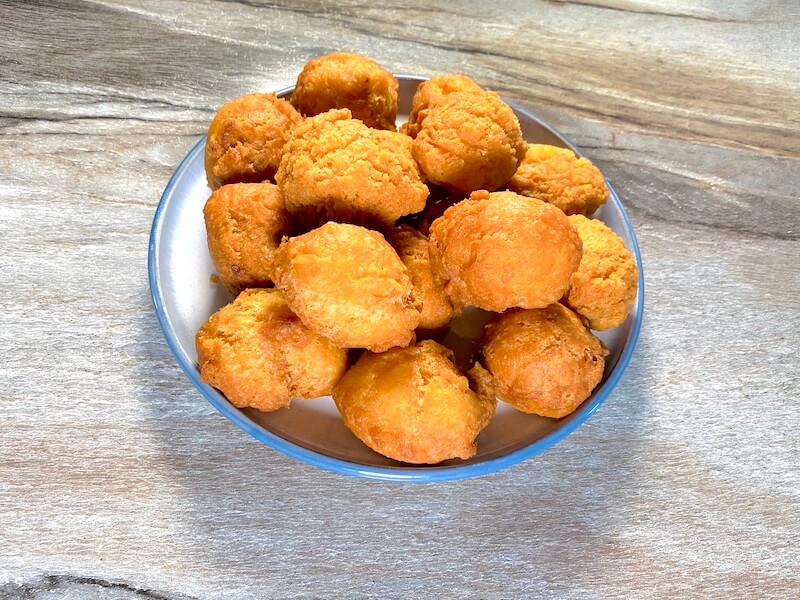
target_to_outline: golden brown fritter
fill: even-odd
[[[344,109],[331,111],[307,119],[295,129],[292,139],[287,144],[276,179],[283,192],[288,210],[309,224],[331,220],[362,224],[391,225],[401,216],[421,211],[424,207],[428,194],[428,188],[421,180],[419,170],[411,154],[411,139],[399,133],[373,129],[350,117],[350,112]]]
[[[448,209],[431,225],[429,243],[432,269],[437,282],[444,290],[458,312],[465,306],[472,306],[499,313],[510,307],[541,308],[559,300],[567,290],[570,277],[577,268],[581,257],[581,241],[563,211],[542,201],[508,192],[489,193],[480,191]]]
[[[483,88],[465,74],[447,74],[445,75],[435,76],[428,80],[419,84],[413,97],[411,111],[407,122],[401,127],[401,131],[413,138],[417,136],[422,122],[432,107],[441,104],[446,96],[454,92],[484,92]]]
[[[413,155],[421,170],[430,181],[458,193],[466,194],[479,189],[493,190],[499,188],[511,178],[525,154],[526,146],[518,120],[512,109],[493,92],[454,92],[445,96],[442,102],[430,108],[420,124],[419,131],[413,143]]]
[[[565,304],[584,318],[592,329],[605,330],[618,326],[624,322],[635,299],[638,287],[638,269],[632,255],[618,235],[600,220],[586,218],[582,215],[573,215],[568,218],[582,240],[583,254],[578,270],[571,276],[569,289],[563,300]]]
[[[344,348],[365,348],[378,352],[397,346],[406,346],[414,340],[414,330],[420,323],[420,306],[408,271],[394,250],[381,234],[355,225],[330,222],[310,232],[284,241],[275,253],[274,282],[285,294],[289,305],[310,329],[330,339],[338,346]]]
[[[428,239],[422,234],[408,226],[401,226],[391,230],[387,234],[387,239],[393,247],[408,270],[415,289],[415,294],[422,304],[419,328],[423,330],[435,330],[446,326],[453,316],[453,308],[443,290],[435,282],[432,274],[428,246]]]
[[[205,150],[205,167],[208,184],[212,190],[228,183],[267,181],[274,177],[281,159],[283,147],[295,125],[301,121],[301,116],[289,103],[271,94],[248,94],[227,103],[220,108],[209,127]]]
[[[313,116],[335,109],[348,108],[355,118],[374,128],[394,131],[398,107],[398,82],[394,76],[374,61],[361,55],[343,52],[335,52],[309,61],[298,77],[291,101],[295,108],[304,116]]]
[[[238,408],[251,407],[263,411],[271,411],[288,406],[293,398],[312,398],[329,394],[347,368],[347,353],[305,327],[287,305],[281,293],[274,289],[248,289],[239,294],[235,301],[219,310],[201,327],[196,336],[196,346],[201,379],[222,392],[231,403]]]
[[[516,172],[507,184],[508,189],[520,194],[538,198],[556,206],[568,215],[577,214],[589,215],[606,202],[609,195],[602,173],[586,158],[576,156],[572,150],[548,145],[531,144]]]
[[[485,327],[482,350],[483,364],[493,375],[498,397],[522,411],[547,417],[561,418],[571,413],[589,397],[602,378],[608,350],[584,325],[578,316],[563,305],[556,303],[545,308],[532,310],[514,309],[499,316]]]
[[[236,296],[243,289],[253,287],[266,287],[272,284],[272,267],[273,255],[283,236],[291,234],[294,220],[285,208],[280,190],[275,184],[266,183],[251,183],[227,184],[214,191],[204,205],[204,214],[209,252],[216,269],[219,279],[232,295]]]
[[[419,464],[434,464],[452,458],[466,459],[475,455],[477,450],[476,438],[494,416],[496,402],[494,397],[482,396],[470,389],[467,378],[460,374],[454,364],[451,350],[432,341],[428,340],[403,349],[393,349],[380,354],[365,353],[336,386],[333,397],[347,427],[371,449],[394,460]]]

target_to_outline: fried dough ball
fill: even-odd
[[[276,185],[266,182],[229,184],[223,186],[213,192],[204,206],[204,214],[209,252],[219,279],[233,296],[249,287],[268,287],[272,282],[272,269],[273,255],[283,236],[292,233],[293,219],[285,208],[280,190]]]
[[[467,379],[457,371],[450,349],[427,339],[411,347],[390,350],[381,354],[365,353],[336,386],[333,397],[347,427],[371,449],[389,458],[409,463],[434,464],[452,458],[466,459],[475,455],[477,450],[476,438],[493,417],[496,405],[495,397],[482,396],[471,390]]]
[[[411,111],[407,123],[401,127],[401,131],[413,138],[417,136],[421,123],[427,115],[431,107],[441,104],[446,96],[454,92],[484,92],[483,88],[468,76],[461,74],[448,74],[431,77],[432,78],[419,84],[413,97]]]
[[[411,139],[399,133],[373,129],[350,117],[350,111],[344,109],[331,111],[307,119],[296,128],[292,138],[287,144],[276,179],[283,192],[288,210],[308,223],[330,220],[363,224],[391,225],[401,216],[421,211],[424,207],[428,194],[428,188],[421,180],[419,170],[411,154]]]
[[[592,330],[605,330],[618,326],[624,322],[635,299],[638,287],[638,269],[632,255],[618,235],[600,220],[586,218],[582,215],[573,215],[568,218],[582,240],[583,254],[578,270],[570,277],[570,288],[562,301],[587,321]]]
[[[567,290],[571,276],[578,267],[581,256],[581,241],[565,214],[555,207],[535,198],[529,198],[510,192],[494,192],[478,191],[467,199],[449,208],[431,225],[429,243],[432,270],[438,284],[442,286],[458,312],[467,305],[499,313],[510,307],[541,308],[559,300]]]
[[[275,254],[274,282],[285,294],[289,305],[310,329],[328,338],[341,348],[365,348],[378,352],[397,346],[406,346],[414,340],[414,330],[420,323],[420,308],[408,270],[382,234],[354,225],[330,222],[303,235],[283,241]]]
[[[484,332],[482,353],[484,365],[493,376],[498,397],[522,411],[552,418],[561,418],[571,413],[589,397],[602,378],[608,349],[585,326],[577,315],[561,304],[555,303],[545,308],[532,310],[516,309],[506,312],[487,325]]]
[[[211,316],[196,334],[196,346],[201,380],[221,391],[232,404],[239,408],[251,407],[263,411],[271,411],[288,406],[293,398],[313,398],[331,393],[334,386],[345,372],[347,364],[347,353],[305,327],[287,305],[281,293],[274,289],[249,289],[242,292],[233,303],[227,305]]]
[[[295,108],[304,116],[314,116],[332,109],[348,108],[354,117],[360,120],[370,127],[394,131],[398,107],[398,82],[394,76],[373,60],[357,54],[342,52],[335,52],[312,60],[307,63],[298,77],[291,101]]]
[[[205,169],[209,187],[213,190],[224,184],[242,182],[259,182],[272,179],[277,171],[281,159],[283,147],[295,125],[301,121],[301,116],[289,103],[273,94],[248,94],[227,103],[220,108],[209,127],[205,149]]]
[[[507,184],[508,189],[523,195],[535,197],[555,205],[568,215],[577,214],[590,215],[608,200],[609,192],[602,174],[588,159],[576,156],[572,150],[549,145],[531,144],[516,172]]]
[[[428,248],[429,244],[428,239],[421,233],[408,226],[401,226],[387,232],[387,239],[397,252],[401,260],[408,270],[417,296],[421,301],[421,317],[419,328],[423,330],[435,330],[446,326],[453,317],[453,308],[443,290],[435,283],[431,268]]]
[[[455,192],[466,194],[479,189],[493,190],[499,188],[511,178],[525,154],[526,148],[519,122],[512,109],[493,92],[454,92],[445,96],[442,102],[430,108],[420,124],[418,133],[413,144],[413,155],[422,171],[430,181]]]

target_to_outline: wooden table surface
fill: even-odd
[[[627,0],[448,2],[312,2],[111,0],[60,2],[0,2],[0,312],[0,598],[669,598],[682,597],[796,598],[800,584],[800,201],[800,7],[795,1]],[[395,484],[357,479],[310,467],[257,442],[215,412],[186,379],[170,353],[154,316],[147,280],[147,245],[155,207],[170,175],[224,101],[252,90],[268,91],[290,85],[307,59],[339,48],[367,54],[398,73],[463,72],[548,119],[586,151],[616,187],[634,223],[643,254],[646,288],[644,325],[634,357],[616,392],[586,424],[547,452],[500,472],[474,479],[426,485]]]

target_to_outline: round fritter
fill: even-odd
[[[430,181],[455,192],[466,194],[479,189],[494,190],[505,184],[514,173],[525,154],[526,146],[518,120],[512,109],[493,92],[454,92],[445,96],[442,102],[431,107],[420,124],[419,131],[413,143],[413,155],[423,172]]]
[[[296,128],[292,138],[287,144],[276,179],[283,192],[288,210],[310,224],[326,220],[378,225],[391,225],[401,216],[421,211],[424,207],[428,194],[428,188],[421,180],[419,170],[411,154],[411,139],[403,134],[369,128],[360,121],[350,118],[350,112],[345,109],[331,111],[307,119]]]
[[[220,108],[210,125],[205,148],[205,169],[209,187],[214,190],[224,184],[242,182],[259,182],[272,179],[277,171],[281,159],[283,147],[295,125],[301,121],[301,116],[289,103],[271,94],[248,94],[227,103]]]
[[[452,458],[466,459],[475,455],[477,450],[476,438],[494,416],[496,402],[494,397],[483,396],[471,390],[467,378],[460,374],[454,364],[451,351],[438,343],[427,340],[406,348],[390,350],[381,354],[365,353],[341,380],[334,390],[333,397],[347,427],[371,449],[394,460],[420,464],[434,464]]]
[[[443,290],[436,284],[431,270],[429,253],[428,249],[429,243],[427,238],[419,232],[408,226],[401,226],[391,230],[387,234],[387,239],[397,252],[400,258],[409,271],[416,293],[422,304],[419,328],[425,330],[434,330],[446,326],[453,317],[453,308]]]
[[[457,311],[468,305],[497,313],[512,307],[541,308],[559,300],[568,288],[570,276],[578,267],[581,256],[581,241],[564,212],[545,202],[508,192],[491,193],[480,191],[448,209],[431,225],[429,243],[432,269],[438,284],[442,286]]]
[[[227,184],[214,191],[204,205],[204,214],[209,252],[220,280],[234,297],[246,287],[266,287],[271,284],[273,255],[283,236],[292,233],[293,219],[285,208],[280,190],[275,184],[266,183],[251,183]]]
[[[569,289],[563,300],[565,304],[584,318],[592,329],[605,330],[618,326],[624,322],[635,299],[638,287],[638,269],[632,255],[618,235],[600,220],[586,218],[582,215],[573,215],[568,218],[580,237],[583,247],[583,255],[577,271],[571,276]]]
[[[420,323],[420,308],[408,270],[382,234],[354,225],[330,222],[303,235],[283,241],[275,254],[274,282],[285,294],[289,305],[310,329],[328,338],[341,348],[365,348],[378,352],[397,346],[406,346],[414,340],[414,330]]]
[[[291,101],[295,108],[304,116],[314,116],[332,109],[348,108],[354,117],[367,125],[379,129],[394,130],[398,107],[398,82],[394,76],[374,61],[361,55],[343,52],[335,52],[309,61],[298,77]]]
[[[446,96],[454,92],[484,92],[483,88],[465,74],[448,74],[433,77],[425,82],[420,83],[413,97],[411,111],[407,123],[401,127],[401,131],[413,138],[417,136],[421,123],[427,115],[431,107],[441,104]]]
[[[609,192],[601,172],[588,159],[576,156],[572,150],[548,145],[531,144],[516,172],[507,184],[508,189],[520,194],[539,198],[556,206],[569,215],[576,214],[589,215],[606,202]]]
[[[560,418],[572,413],[590,394],[602,379],[607,351],[600,340],[587,329],[577,315],[561,304],[555,303],[545,308],[532,310],[514,309],[499,316],[485,327],[482,350],[483,363],[494,378],[496,392],[500,398],[522,411],[547,417]]]
[[[274,289],[248,289],[239,294],[235,301],[220,309],[196,333],[196,345],[200,375],[203,381],[220,390],[233,405],[239,408],[250,407],[263,411],[272,411],[289,405],[292,398],[312,398],[329,394],[347,368],[347,352],[336,347],[328,340],[310,331],[289,308],[281,293]]]

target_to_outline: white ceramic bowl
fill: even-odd
[[[215,389],[201,381],[196,363],[195,333],[211,314],[232,299],[223,286],[210,282],[215,270],[208,254],[202,209],[210,193],[204,173],[204,137],[181,162],[166,187],[155,214],[149,245],[149,280],[156,313],[168,344],[182,369],[204,397],[221,413],[255,438],[295,458],[332,471],[376,479],[426,482],[456,479],[489,473],[531,457],[558,442],[584,422],[609,396],[621,377],[632,355],[642,320],[644,283],[640,254],[631,223],[617,195],[610,185],[610,199],[594,214],[620,235],[634,255],[640,272],[638,296],[627,321],[618,328],[598,334],[610,351],[603,380],[591,396],[573,414],[558,420],[523,414],[500,401],[493,421],[478,437],[478,455],[466,461],[454,460],[431,466],[414,466],[396,462],[375,453],[360,442],[344,425],[330,397],[293,401],[291,407],[270,413],[235,408]],[[517,115],[527,141],[571,148],[580,155],[584,154],[561,134],[538,117],[510,102]],[[425,78],[397,75],[400,84],[398,124],[406,120],[416,86]],[[461,329],[471,330],[466,335],[478,335],[481,323],[478,316],[471,327],[468,318],[461,320]],[[280,97],[290,96],[293,87],[277,92]]]

